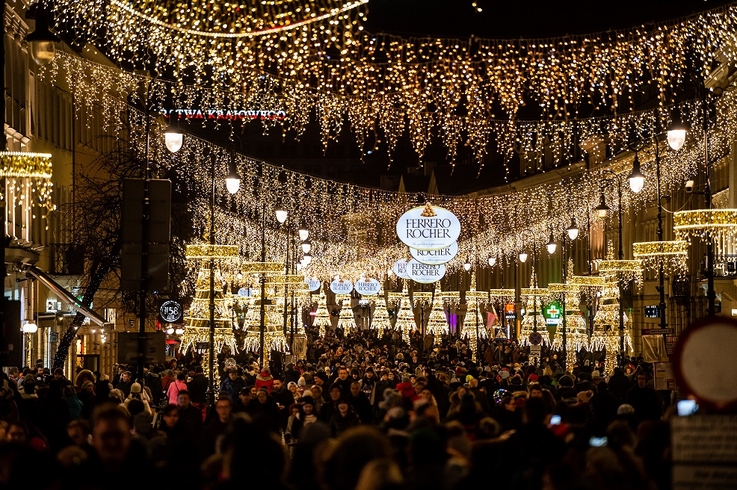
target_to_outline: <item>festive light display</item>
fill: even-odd
[[[530,341],[530,335],[537,332],[541,329],[543,330],[542,339],[542,345],[548,345],[552,342],[546,330],[546,325],[545,320],[539,308],[552,298],[550,291],[546,288],[538,288],[536,271],[533,265],[531,273],[530,284],[533,286],[529,288],[522,288],[520,297],[526,304],[524,317],[522,320],[520,330],[520,344],[524,346],[532,345]]]
[[[604,375],[610,376],[617,364],[617,355],[619,351],[621,341],[619,327],[619,290],[616,281],[609,280],[606,284],[602,292],[598,309],[594,319],[594,327],[590,341],[591,349],[597,351],[606,350]],[[624,338],[625,351],[630,351],[632,343],[628,329],[629,323],[629,317],[624,313],[623,319],[624,331],[620,333]]]
[[[677,238],[689,242],[692,237],[701,237],[708,235],[717,240],[732,240],[737,234],[737,209],[705,209],[701,210],[676,211],[673,216],[673,227]]]
[[[579,126],[573,119],[582,107],[608,108],[620,114],[635,106],[634,94],[652,86],[662,107],[674,101],[688,69],[687,61],[711,68],[718,55],[734,63],[737,53],[730,45],[737,23],[734,5],[724,6],[675,21],[596,34],[545,39],[463,39],[397,36],[362,32],[363,1],[323,0],[306,9],[307,2],[267,2],[246,10],[233,3],[207,8],[173,0],[164,3],[142,0],[130,2],[91,0],[60,0],[52,3],[58,29],[84,40],[100,41],[119,65],[154,66],[157,72],[173,71],[176,78],[193,73],[198,86],[211,85],[218,95],[206,101],[264,100],[270,110],[285,110],[299,134],[313,111],[321,121],[324,145],[338,137],[345,119],[349,120],[359,145],[364,149],[369,135],[378,128],[384,130],[390,153],[395,149],[399,135],[407,129],[416,152],[422,156],[436,128],[453,159],[463,132],[480,163],[494,134],[498,152],[511,159],[517,141],[509,129],[522,105],[535,105],[543,111],[542,124],[527,122],[524,130],[534,136],[524,152],[541,156],[547,143],[553,143],[558,163],[570,158],[577,139],[566,138],[572,131],[554,132],[547,121],[558,119],[558,127]],[[192,91],[183,86],[171,92],[186,100],[192,98]],[[506,117],[494,118],[497,107],[506,113]]]
[[[319,296],[317,309],[314,318],[313,325],[318,327],[320,337],[325,337],[328,329],[332,329],[332,324],[327,307],[326,298],[325,294],[321,292]]]
[[[53,211],[57,208],[52,201],[53,182],[51,182],[52,170],[51,154],[41,153],[0,151],[0,161],[2,165],[0,169],[0,178],[5,178],[5,189],[0,189],[0,200],[6,200],[6,207],[13,207],[25,204],[29,206],[40,206],[49,211]],[[2,195],[7,190],[8,196]],[[44,212],[43,219],[48,218]]]
[[[412,304],[415,309],[420,311],[418,317],[420,321],[419,329],[423,332],[429,320],[429,315],[425,316],[425,310],[427,306],[431,306],[432,304],[434,294],[433,292],[417,291],[412,291]]]
[[[209,260],[203,262],[197,278],[195,294],[189,309],[184,316],[185,326],[181,339],[180,350],[186,354],[190,348],[194,349],[198,343],[209,344],[210,327],[209,323],[210,317],[209,309],[210,299],[210,267]],[[229,296],[224,295],[221,288],[216,288],[214,297],[215,317],[214,349],[217,353],[222,352],[226,345],[232,354],[237,353],[236,341],[233,332],[232,315],[231,311],[232,301]],[[221,272],[216,269],[214,278],[215,284],[222,284],[223,280]],[[207,369],[207,364],[202,366]]]
[[[669,275],[682,275],[688,273],[688,242],[682,240],[664,241],[646,242],[641,242],[633,243],[633,257],[638,260],[642,261],[643,266],[648,269],[659,272],[661,264],[665,273]]]
[[[597,261],[597,269],[602,276],[612,276],[624,281],[633,281],[638,288],[641,288],[643,283],[643,273],[642,262],[639,260],[630,260],[624,259],[618,260],[613,258],[613,248],[610,242],[607,248],[607,254],[606,259]]]
[[[379,337],[383,336],[385,330],[391,329],[391,325],[384,293],[382,289],[379,293],[374,302],[373,315],[372,315],[370,328],[378,331]]]
[[[404,281],[403,289],[401,294],[398,299],[399,308],[396,317],[395,328],[401,331],[403,341],[410,345],[410,333],[417,328],[414,315],[411,306],[411,302],[407,290],[406,281]]]
[[[345,332],[356,329],[355,316],[351,303],[351,299],[350,295],[336,295],[336,301],[340,301],[341,305],[338,321],[338,327],[342,328]]]
[[[400,247],[380,245],[371,239],[378,237],[378,230],[390,227],[407,208],[425,202],[423,194],[402,194],[329,181],[290,171],[237,154],[236,165],[243,178],[242,191],[231,197],[224,188],[216,187],[216,233],[220,242],[237,238],[242,256],[252,256],[259,241],[261,224],[250,220],[263,208],[273,209],[277,195],[284,194],[288,211],[305,219],[309,228],[315,230],[314,246],[316,259],[309,267],[310,273],[322,277],[357,277],[363,274],[381,275],[403,252]],[[458,256],[447,265],[449,275],[459,270],[465,257],[482,262],[488,250],[494,250],[499,257],[513,257],[530,238],[521,236],[520,230],[529,228],[536,243],[545,244],[550,227],[529,224],[545,221],[556,233],[563,233],[572,217],[581,222],[589,220],[588,212],[598,203],[603,168],[607,167],[621,174],[630,171],[631,157],[622,157],[591,170],[573,172],[553,185],[537,186],[479,197],[440,196],[432,202],[453,212],[464,224]],[[134,100],[141,84],[148,80],[105,67],[93,66],[76,58],[59,55],[47,70],[46,76],[52,79],[63,72],[80,96],[74,98],[80,114],[98,109],[109,116],[109,130],[118,131],[118,114],[125,111],[133,115],[132,140],[143,145],[143,116],[121,102],[115,94],[129,92]],[[213,153],[224,160],[228,157],[227,151],[188,135],[181,151],[172,157],[158,142],[157,134],[164,128],[153,125],[150,151],[160,167],[190,181],[194,194],[191,204],[196,232],[206,237],[212,175],[209,162]],[[563,139],[580,140],[607,134],[611,152],[619,152],[618,142],[626,141],[630,133],[653,134],[666,108],[620,115],[616,118],[585,121],[554,130],[572,132]],[[683,176],[692,174],[700,166],[702,137],[689,142],[677,155],[669,154],[661,158],[661,185],[664,190],[681,184]],[[737,110],[736,95],[726,91],[717,102],[718,128],[710,132],[709,145],[714,152],[725,152],[737,126],[727,124]],[[369,221],[364,227],[368,242],[360,250],[350,246],[341,216],[352,213],[360,208]],[[656,186],[648,181],[640,194],[625,193],[622,204],[626,215],[655,198]],[[269,261],[277,262],[284,256],[286,244],[282,230],[266,229]],[[691,126],[699,126],[704,120],[696,104],[687,103],[678,109]],[[640,153],[644,173],[654,166],[654,151],[646,146]],[[525,147],[529,146],[530,127],[519,126],[513,139]],[[166,95],[171,89],[165,81],[153,80],[151,91]],[[570,202],[570,195],[576,195],[576,206],[567,206],[564,213],[549,202]],[[216,181],[225,178],[227,167],[216,167]],[[193,88],[187,92],[193,98],[199,97],[199,89]],[[257,193],[259,188],[275,189],[281,192]],[[555,120],[538,123],[556,125]],[[214,105],[218,98],[208,96]],[[478,216],[484,216],[484,227]],[[518,122],[508,122],[517,128]],[[301,200],[296,196],[311,196]]]
[[[461,338],[467,339],[469,343],[469,348],[471,351],[473,361],[477,361],[478,339],[488,339],[489,335],[485,325],[479,314],[479,301],[485,297],[487,293],[476,290],[476,279],[475,272],[471,273],[471,284],[469,290],[465,293],[466,303],[466,310],[461,331]]]
[[[442,336],[447,336],[449,333],[449,327],[446,316],[442,290],[441,292],[439,283],[436,283],[433,296],[431,312],[428,318],[426,332],[433,335],[435,339],[435,343],[439,344]]]

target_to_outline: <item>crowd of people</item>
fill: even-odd
[[[448,489],[481,487],[553,489],[670,489],[669,432],[668,418],[672,413],[671,395],[654,391],[649,364],[630,358],[609,377],[603,376],[603,357],[583,356],[568,373],[555,356],[529,360],[524,349],[509,341],[487,342],[474,352],[459,338],[413,335],[408,345],[394,331],[380,337],[373,330],[321,337],[310,335],[307,356],[292,363],[263,366],[250,354],[218,359],[219,385],[212,390],[199,362],[190,356],[170,360],[167,365],[148,366],[140,380],[133,375],[134,367],[121,365],[109,374],[80,369],[68,377],[61,368],[51,371],[43,366],[4,369],[0,397],[0,486],[7,488],[125,488],[136,485],[215,489],[265,484],[275,489],[310,490]]]

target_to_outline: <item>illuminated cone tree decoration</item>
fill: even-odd
[[[383,290],[379,292],[379,293],[375,301],[372,315],[370,328],[378,331],[379,338],[381,337],[385,330],[391,329],[390,319],[387,308],[385,296]]]
[[[397,316],[395,327],[401,331],[402,335],[402,340],[408,344],[410,343],[410,332],[416,328],[416,324],[414,314],[412,310],[409,296],[407,290],[406,283],[405,281],[403,288],[402,295],[400,301],[400,307]]]
[[[608,376],[612,374],[617,363],[617,355],[620,346],[619,317],[619,289],[613,276],[610,276],[603,289],[597,312],[594,318],[594,326],[590,343],[592,351],[605,351],[605,363],[604,374]],[[631,349],[631,338],[629,332],[629,319],[624,312],[623,323],[625,327],[623,331],[625,350]]]
[[[440,343],[441,336],[447,336],[449,333],[449,328],[446,316],[443,297],[438,283],[436,283],[432,304],[432,308],[428,319],[427,328],[427,333],[434,335],[436,345]]]
[[[477,360],[478,339],[488,339],[488,333],[479,313],[479,300],[483,298],[487,293],[481,293],[476,291],[476,284],[475,271],[471,276],[471,287],[466,293],[466,312],[461,333],[461,338],[468,339],[473,361]]]
[[[341,302],[341,309],[339,314],[338,325],[345,332],[352,330],[357,328],[355,321],[355,314],[352,307],[350,295],[340,295],[335,298]]]
[[[526,305],[525,310],[525,315],[521,323],[520,336],[520,344],[526,346],[532,345],[530,342],[530,335],[537,332],[541,333],[542,341],[542,345],[550,345],[550,338],[547,333],[545,320],[541,312],[542,305],[550,299],[550,291],[546,288],[538,288],[536,273],[534,267],[532,269],[530,282],[531,288],[522,288],[521,292],[521,296]]]
[[[198,344],[209,343],[210,270],[210,258],[221,260],[232,260],[238,257],[238,246],[216,245],[189,245],[186,251],[186,256],[188,260],[204,259],[196,280],[194,297],[187,313],[184,317],[185,325],[184,332],[181,338],[180,348],[183,353],[187,353],[189,349],[194,349]],[[237,353],[236,341],[233,333],[232,312],[232,299],[224,295],[222,287],[216,287],[214,297],[215,317],[214,351],[220,354],[226,345],[232,354]],[[215,285],[223,285],[223,280],[220,271],[216,269],[214,279]]]
[[[319,296],[318,302],[318,306],[315,315],[313,325],[318,327],[319,335],[321,337],[325,337],[328,329],[332,329],[332,325],[326,302],[326,298],[325,294],[321,292]]]

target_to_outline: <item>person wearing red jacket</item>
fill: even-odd
[[[267,389],[268,393],[271,393],[273,388],[273,379],[268,368],[264,367],[259,375],[256,376],[255,386],[257,390],[262,388],[262,387]]]

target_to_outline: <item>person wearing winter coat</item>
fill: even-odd
[[[266,388],[268,393],[271,393],[273,386],[273,379],[268,368],[264,367],[259,375],[256,376],[255,386],[258,391],[261,387]]]
[[[329,425],[332,436],[337,437],[344,433],[347,429],[360,425],[360,420],[358,416],[352,408],[350,403],[347,398],[341,397],[337,403],[337,409],[333,414],[330,419]]]

